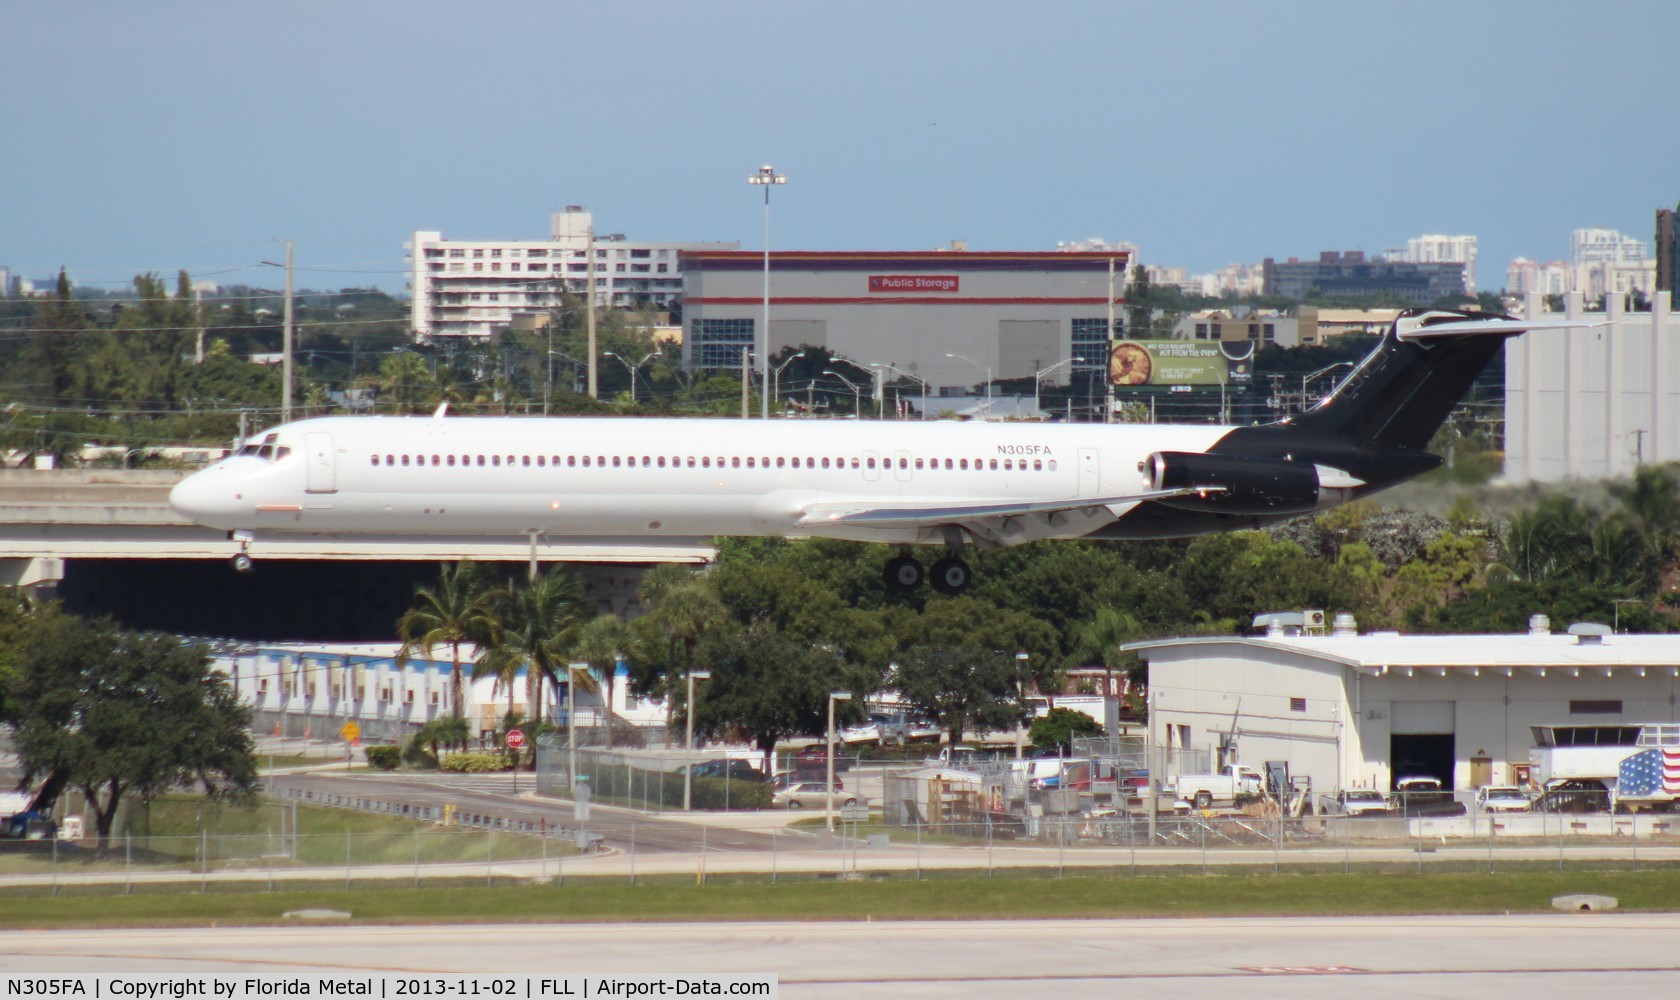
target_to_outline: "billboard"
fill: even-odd
[[[1248,382],[1252,376],[1254,343],[1226,343],[1215,341],[1160,340],[1156,341],[1120,340],[1111,345],[1109,361],[1109,377],[1112,385],[1125,388],[1192,386],[1213,386]]]

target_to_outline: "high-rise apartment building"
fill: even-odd
[[[1633,291],[1652,292],[1655,286],[1655,267],[1644,242],[1611,229],[1585,228],[1572,231],[1570,264],[1573,272],[1573,291],[1580,291],[1590,303],[1608,294],[1623,294]]]
[[[453,337],[488,338],[520,317],[543,315],[562,305],[562,293],[583,295],[592,279],[597,303],[602,306],[670,308],[680,303],[684,289],[678,258],[679,250],[736,250],[735,243],[701,242],[682,243],[629,241],[621,234],[595,234],[592,214],[579,206],[571,206],[551,216],[551,235],[546,241],[448,240],[438,231],[416,231],[410,244],[413,328],[418,338]]]
[[[1454,236],[1441,234],[1429,234],[1415,238],[1409,239],[1405,248],[1384,251],[1384,256],[1386,260],[1413,263],[1458,263],[1463,265],[1464,291],[1474,294],[1476,290],[1475,264],[1478,244],[1477,237],[1469,235]]]

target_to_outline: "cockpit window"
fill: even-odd
[[[273,446],[270,444],[264,444],[259,447],[257,454],[260,459],[268,460],[273,457]]]

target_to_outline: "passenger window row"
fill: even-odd
[[[1058,464],[1052,459],[1025,459],[911,458],[903,457],[880,459],[875,457],[755,456],[682,456],[556,455],[415,455],[371,454],[369,464],[375,467],[438,467],[637,468],[738,469],[744,467],[750,469],[883,469],[914,470],[1055,472]]]

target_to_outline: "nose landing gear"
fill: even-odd
[[[240,545],[239,552],[231,558],[231,564],[234,571],[238,573],[251,573],[254,568],[254,561],[249,554],[249,547],[254,538],[250,531],[237,530],[231,533],[230,537]]]

